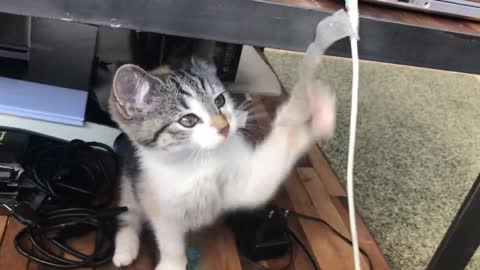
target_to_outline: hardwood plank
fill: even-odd
[[[346,192],[342,185],[341,185],[337,176],[333,170],[322,152],[318,146],[314,146],[309,150],[308,155],[311,161],[312,165],[316,172],[318,176],[322,181],[326,187],[330,195],[337,196],[346,196]]]
[[[314,206],[318,211],[320,219],[321,218],[344,236],[349,238],[350,234],[349,230],[333,203],[329,194],[313,168],[297,168],[300,179]],[[345,259],[350,260],[352,264],[350,269],[353,269],[353,264],[352,247],[331,231],[332,237],[332,241]],[[362,269],[368,269],[368,264],[366,261],[362,261]],[[319,226],[324,226],[323,224],[319,224]]]
[[[15,237],[20,230],[24,228],[24,225],[19,222],[14,218],[9,218],[7,224],[2,243],[0,247],[0,260],[2,269],[17,270],[22,270],[27,269],[28,263],[28,259],[17,252],[14,246],[14,241]]]
[[[222,225],[216,225],[216,226],[202,230],[193,234],[190,241],[192,246],[199,248],[201,257],[199,265],[199,269],[220,270],[242,270],[241,265],[233,234],[229,229]]]
[[[88,255],[92,254],[94,252],[95,246],[96,233],[92,231],[83,236],[69,239],[66,242],[67,245],[77,251]],[[80,259],[70,254],[65,254],[64,258],[71,260],[77,261]],[[84,267],[82,267],[77,269],[82,270],[92,269],[93,268]]]
[[[49,270],[54,269],[54,268],[38,263],[32,260],[29,260],[28,267],[27,269],[30,270]],[[32,254],[41,258],[45,258],[45,256],[41,254],[38,250],[34,249],[32,249]]]
[[[318,263],[322,269],[348,270],[352,269],[350,259],[340,256],[339,251],[334,242],[336,239],[331,238],[331,231],[327,228],[316,223],[303,219],[299,219],[300,226],[306,237],[308,245],[311,249]],[[293,171],[287,182],[287,192],[292,203],[293,209],[298,212],[303,213],[307,215],[318,216],[319,214],[317,210],[313,205],[308,195],[300,181],[299,176]]]
[[[330,198],[330,195],[326,188],[324,184],[319,178],[316,172],[313,168],[300,168],[302,167],[296,169],[301,181],[311,200],[313,204],[319,213],[319,217],[323,219],[345,236],[349,236],[349,231],[347,227],[344,223],[341,216],[336,210],[335,206]]]
[[[357,214],[357,226],[359,238],[359,244],[362,248],[369,256],[373,265],[373,269],[378,270],[387,270],[391,269],[389,265],[387,260],[378,246],[373,236],[366,225],[361,217]],[[344,223],[349,226],[348,208],[347,201],[346,197],[336,197],[332,198],[337,210],[341,216]]]
[[[0,216],[0,247],[1,245],[6,228],[7,223],[8,219],[8,216]]]

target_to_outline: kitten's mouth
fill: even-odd
[[[220,135],[226,138],[226,136],[227,138],[230,130],[230,127],[228,123],[226,126],[222,128],[218,131]]]

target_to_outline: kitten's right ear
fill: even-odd
[[[145,98],[151,87],[151,80],[149,74],[141,68],[135,65],[128,64],[120,67],[116,72],[113,81],[113,98],[115,104],[122,116],[128,119],[132,119],[136,114],[142,111],[142,106],[144,103]]]

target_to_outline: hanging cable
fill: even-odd
[[[350,128],[349,141],[347,165],[347,193],[350,229],[352,238],[353,253],[355,270],[361,270],[357,228],[354,198],[354,183],[353,179],[354,161],[357,115],[358,98],[359,78],[359,68],[358,45],[359,14],[358,9],[358,0],[346,0],[347,9],[350,22],[355,32],[355,35],[350,36],[350,41],[352,57],[352,96],[351,107]]]

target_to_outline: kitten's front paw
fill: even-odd
[[[122,229],[118,232],[116,236],[115,247],[115,251],[114,255],[112,259],[113,262],[116,267],[120,267],[130,265],[134,261],[138,254],[139,248],[139,239],[135,231],[127,227]]]
[[[303,125],[308,122],[307,130],[308,129],[309,136],[313,136],[313,140],[328,140],[332,138],[335,130],[336,104],[335,94],[325,85],[320,81],[314,81],[308,85],[306,89],[295,88],[294,92],[287,102],[283,104],[277,111],[277,115],[275,121],[275,125],[297,128]]]
[[[155,269],[156,270],[186,270],[187,268],[187,264],[186,259],[184,260],[165,260],[161,259],[160,262]]]
[[[313,135],[316,139],[327,140],[331,139],[333,137],[335,129],[336,109],[336,99],[334,93],[327,90],[321,91],[313,89],[310,107],[312,117],[311,126]]]

